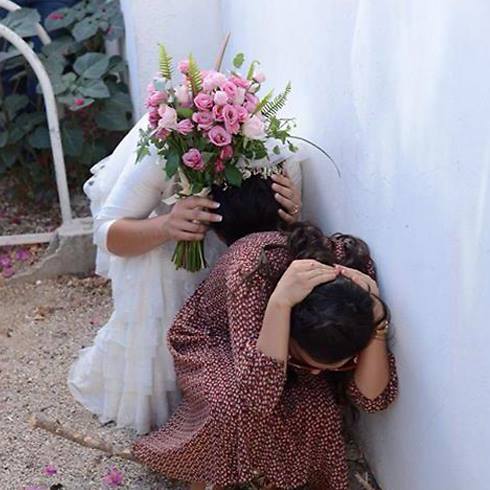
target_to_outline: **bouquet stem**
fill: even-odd
[[[196,272],[208,266],[207,265],[204,254],[204,241],[179,241],[176,246],[172,259],[177,269],[183,268],[191,272]]]

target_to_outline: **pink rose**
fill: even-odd
[[[234,151],[232,146],[231,145],[227,145],[221,149],[219,157],[222,160],[228,160],[232,158]]]
[[[219,158],[218,158],[215,163],[215,171],[219,173],[224,171],[225,170],[225,166],[223,160]]]
[[[214,103],[220,106],[224,105],[227,103],[229,98],[226,92],[222,91],[217,91],[214,96]]]
[[[149,123],[150,127],[155,128],[156,128],[160,119],[160,114],[159,116],[158,108],[150,108],[149,113],[148,111],[149,117]]]
[[[164,140],[169,136],[170,132],[168,129],[163,128],[159,128],[155,133],[155,136],[160,139],[163,140]]]
[[[184,119],[177,124],[177,131],[182,134],[186,135],[192,132],[194,128],[194,127],[191,120],[189,119]]]
[[[158,110],[160,116],[160,120],[157,126],[161,129],[177,129],[177,115],[176,110],[166,105],[161,105]]]
[[[245,95],[246,91],[244,88],[238,87],[236,96],[234,97],[233,102],[236,105],[242,105],[245,99]]]
[[[249,114],[249,113],[245,107],[241,106],[235,106],[237,110],[239,119],[239,122],[242,123],[248,118]]]
[[[211,128],[214,122],[213,115],[209,112],[197,112],[192,115],[192,119],[197,125],[198,123],[198,128],[201,130],[207,130]]]
[[[216,121],[222,121],[224,120],[223,115],[223,108],[224,106],[215,105],[212,110],[212,112],[213,116]]]
[[[230,77],[230,80],[238,87],[240,87],[246,89],[248,88],[251,82],[250,81],[239,76],[234,75]]]
[[[218,87],[227,80],[226,79],[225,75],[219,72],[214,71],[210,71],[203,79],[203,90],[206,92],[210,92]]]
[[[205,166],[201,153],[196,148],[192,148],[182,156],[182,160],[185,165],[193,169],[198,171],[202,171]]]
[[[253,74],[253,79],[258,83],[263,83],[266,79],[265,75],[261,72],[260,72]]]
[[[213,106],[213,100],[211,96],[207,94],[200,92],[194,99],[194,103],[199,110],[202,111],[210,110]]]
[[[261,139],[265,137],[265,129],[264,122],[260,118],[255,115],[253,115],[244,122],[242,126],[242,134],[246,137],[250,139]]]
[[[216,126],[212,127],[208,134],[208,136],[212,144],[219,147],[222,147],[230,144],[232,140],[231,134],[226,131],[222,126]]]
[[[147,106],[150,107],[157,107],[161,104],[166,103],[168,99],[168,95],[166,92],[156,91],[148,98],[147,102]]]
[[[188,87],[184,84],[179,86],[175,89],[175,96],[180,105],[184,107],[189,107],[191,104],[191,96]]]
[[[221,89],[226,92],[230,99],[234,99],[237,93],[237,86],[232,82],[228,80],[225,80],[220,86]]]
[[[178,68],[179,72],[183,74],[187,74],[188,73],[189,65],[189,60],[187,59],[182,59],[178,64]]]
[[[150,82],[147,86],[147,94],[150,95],[155,91],[155,86],[154,88],[153,82]]]
[[[227,132],[234,134],[238,133],[239,129],[239,117],[237,109],[233,106],[228,104],[223,107],[223,116],[225,128]]]
[[[258,103],[258,99],[255,95],[248,93],[244,96],[246,101],[244,105],[244,106],[248,112],[252,113],[254,112],[256,108]]]

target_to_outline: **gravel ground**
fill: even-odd
[[[84,448],[38,429],[32,430],[27,421],[32,414],[39,413],[53,419],[57,419],[64,425],[114,442],[123,447],[128,447],[134,436],[131,431],[118,429],[110,425],[101,427],[96,418],[72,399],[66,384],[67,372],[80,348],[90,344],[97,330],[108,318],[112,309],[109,284],[99,278],[62,277],[33,284],[9,285],[0,281],[0,490],[21,490],[31,485],[38,485],[43,488],[78,490],[106,488],[102,482],[103,477],[113,466],[124,473],[124,484],[118,488],[145,490],[175,488],[159,476],[134,463],[117,460],[93,450]],[[358,451],[352,446],[350,453],[352,472],[352,489],[378,489],[367,473],[366,464]],[[43,468],[52,463],[59,471],[54,477],[43,476]],[[355,478],[356,472],[373,485],[359,484]]]

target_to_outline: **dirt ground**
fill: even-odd
[[[34,430],[29,426],[28,419],[33,413],[40,413],[76,430],[93,434],[127,447],[134,436],[131,431],[118,429],[110,425],[101,427],[96,418],[71,398],[66,383],[67,372],[81,347],[89,345],[98,329],[109,317],[111,310],[110,285],[99,278],[62,277],[33,284],[14,285],[0,284],[0,490],[20,490],[27,488],[81,490],[107,488],[101,480],[114,466],[124,474],[123,484],[117,488],[150,490],[175,488],[159,476],[132,462],[123,462],[90,449],[84,448],[38,429]],[[355,473],[368,478],[362,457],[352,449],[352,489],[377,489],[375,485],[359,484],[355,477]],[[43,475],[44,468],[50,463],[57,468],[57,474],[50,477]]]

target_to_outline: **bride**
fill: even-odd
[[[174,194],[174,182],[165,178],[164,163],[153,151],[136,165],[136,152],[140,129],[147,128],[148,118],[146,114],[121,142],[112,154],[92,169],[93,176],[83,187],[91,202],[91,209],[94,219],[94,241],[97,246],[96,272],[112,280],[114,310],[109,320],[98,332],[92,345],[81,350],[78,358],[71,367],[68,379],[69,388],[75,399],[100,418],[101,423],[113,421],[120,427],[130,427],[143,434],[165,423],[179,401],[173,364],[165,340],[167,330],[182,305],[208,273],[206,269],[196,273],[176,269],[171,259],[176,240],[191,241],[205,239],[206,260],[211,267],[226,248],[208,228],[209,224],[221,220],[217,203],[207,198],[194,197],[180,200],[171,207],[162,202]],[[282,153],[274,159],[286,159],[287,176],[274,176],[275,195],[282,208],[279,212],[285,222],[294,222],[298,217],[301,205],[300,189],[301,181],[299,158]]]

